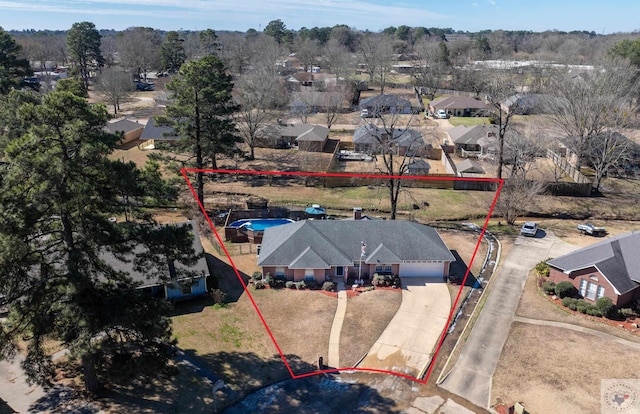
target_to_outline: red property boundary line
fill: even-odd
[[[259,317],[276,348],[285,366],[293,379],[299,379],[327,373],[334,373],[342,371],[361,371],[388,374],[398,376],[425,385],[435,365],[435,361],[446,337],[446,332],[454,315],[454,311],[458,303],[480,245],[483,239],[488,224],[495,207],[504,183],[503,179],[483,178],[439,177],[374,174],[332,173],[294,172],[219,169],[202,169],[182,168],[180,171],[200,209],[214,234],[218,243],[227,257]],[[497,183],[498,187],[479,236],[472,256],[442,332],[435,352],[429,364],[429,368],[423,379],[392,371],[370,368],[337,368],[315,371],[299,374],[294,373],[281,349],[239,272],[214,225],[207,213],[203,205],[199,200],[196,192],[188,176],[189,173],[196,173],[240,175],[261,175],[284,176],[369,178],[378,179],[391,179],[437,181],[476,181]]]

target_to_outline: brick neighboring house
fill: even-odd
[[[265,229],[257,265],[262,267],[263,274],[271,273],[274,277],[298,281],[302,280],[322,282],[334,277],[361,276],[366,280],[375,273],[396,274],[402,277],[427,277],[442,278],[448,276],[450,264],[456,260],[434,228],[413,222],[398,220],[306,220]],[[362,270],[358,269],[362,262]]]
[[[490,108],[488,104],[473,98],[464,96],[449,96],[433,100],[429,104],[429,109],[432,113],[436,113],[440,110],[444,110],[449,116],[460,116],[464,117],[475,116],[488,116]]]
[[[329,136],[329,129],[323,126],[310,124],[286,124],[282,125],[267,126],[268,131],[265,133],[265,137],[260,139],[257,143],[261,146],[279,148],[291,148],[297,145],[299,150],[310,152],[321,152],[324,148]]]
[[[613,237],[563,256],[548,261],[550,268],[549,280],[557,284],[562,281],[569,281],[574,285],[582,297],[589,301],[595,301],[601,297],[609,297],[618,308],[640,299],[640,233],[638,231]]]
[[[135,141],[139,139],[145,127],[146,126],[137,122],[129,120],[125,118],[116,120],[112,120],[107,123],[104,129],[113,134],[122,134],[122,139],[118,141],[117,145],[123,145]]]
[[[155,148],[155,143],[173,143],[179,139],[171,126],[157,125],[155,121],[154,117],[150,117],[140,137],[143,142],[142,142],[141,146],[145,148],[151,149]]]
[[[371,154],[378,154],[382,153],[381,143],[387,143],[401,156],[407,154],[412,155],[421,155],[426,151],[432,147],[426,144],[420,132],[417,130],[409,128],[394,128],[392,131],[393,137],[389,137],[389,132],[385,129],[368,123],[357,128],[354,132],[352,139],[356,151]]]

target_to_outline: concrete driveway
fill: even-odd
[[[451,301],[447,286],[440,278],[403,278],[402,301],[401,305],[394,317],[365,357],[357,367],[364,368],[387,370],[416,377],[421,374],[430,361],[435,346],[444,328],[451,309]],[[375,315],[368,315],[365,317],[375,317]]]
[[[464,346],[455,366],[441,385],[445,389],[452,392],[481,407],[488,408],[490,403],[492,377],[495,370],[503,347],[509,334],[511,326],[529,271],[539,262],[550,257],[557,257],[575,250],[577,246],[570,245],[539,229],[536,238],[517,237],[508,256],[493,278],[486,302],[467,341]]]

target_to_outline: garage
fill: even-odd
[[[400,264],[399,273],[399,277],[442,277],[444,273],[444,263],[433,262],[429,263],[404,263]]]

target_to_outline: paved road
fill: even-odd
[[[396,314],[358,367],[387,370],[417,377],[429,363],[434,346],[437,342],[444,328],[451,309],[451,302],[446,283],[443,283],[441,278],[415,278],[403,278],[402,303]]]
[[[542,260],[551,257],[557,257],[575,250],[576,246],[569,245],[540,229],[536,238],[518,237],[508,256],[493,278],[485,305],[453,369],[441,386],[481,407],[488,408],[490,404],[492,376],[495,370],[502,350],[508,336],[515,313],[530,269]]]

